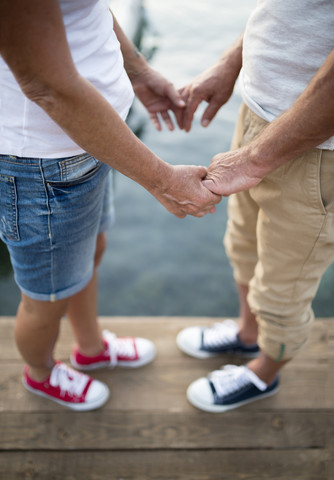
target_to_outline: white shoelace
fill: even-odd
[[[225,365],[223,369],[214,371],[209,375],[209,378],[213,384],[218,396],[222,397],[228,395],[233,392],[237,391],[244,387],[246,384],[253,383],[259,390],[263,391],[267,388],[267,384],[260,379],[259,377],[247,367],[245,366]]]
[[[238,327],[236,323],[232,320],[226,320],[223,322],[218,322],[213,325],[209,328],[205,328],[203,335],[203,341],[205,346],[212,347],[222,346],[227,345],[236,340],[238,332]]]
[[[90,378],[86,375],[78,372],[68,367],[64,364],[56,364],[51,372],[50,381],[51,386],[60,388],[61,394],[63,397],[67,393],[72,396],[80,397],[82,394]]]
[[[115,334],[104,329],[103,334],[104,339],[108,342],[108,352],[110,356],[110,366],[115,366],[117,363],[117,357],[120,357],[132,359],[135,357],[136,353],[133,340],[132,338],[117,338]]]

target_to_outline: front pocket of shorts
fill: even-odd
[[[17,208],[17,192],[15,180],[15,177],[0,174],[0,229],[5,239],[17,241],[20,240],[17,221],[18,217]]]
[[[79,184],[84,182],[94,176],[100,168],[102,164],[92,156],[88,154],[83,154],[63,160],[59,162],[60,174],[61,180],[57,181],[53,180],[46,180],[47,184],[53,187],[63,187],[70,186]]]

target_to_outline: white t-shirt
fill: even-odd
[[[97,89],[117,111],[122,119],[126,118],[134,96],[131,84],[124,69],[122,56],[119,43],[113,30],[113,18],[109,11],[108,0],[58,0],[62,13],[68,42],[74,62],[79,73],[94,85]],[[9,154],[24,157],[51,158],[60,158],[80,154],[83,150],[71,140],[55,122],[38,106],[24,95],[9,68],[0,56],[0,154]],[[93,123],[90,128],[95,129]]]
[[[243,67],[239,78],[242,97],[251,110],[262,118],[270,122],[290,107],[305,89],[334,47],[334,5],[333,0],[258,0],[257,5],[249,19],[244,36],[243,59]],[[318,147],[334,150],[334,137],[332,137]]]

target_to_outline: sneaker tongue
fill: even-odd
[[[103,333],[104,338],[108,345],[108,350],[111,360],[111,365],[116,365],[119,359],[119,358],[123,358],[132,360],[136,358],[136,353],[137,355],[134,339],[131,337],[116,337],[116,335],[108,331],[104,330]]]
[[[51,373],[50,378],[50,385],[54,387],[59,387],[62,391],[66,391],[70,393],[79,396],[82,394],[90,378],[86,375],[75,371],[69,368],[63,364],[56,364]]]
[[[219,345],[223,346],[231,343],[232,342],[236,341],[238,332],[238,326],[234,321],[230,320],[225,320],[224,322],[216,323],[211,327],[204,329],[202,335],[203,335],[202,344],[210,347]]]
[[[265,382],[260,379],[256,374],[247,367],[245,365],[245,373],[250,381],[260,390],[263,391],[265,391],[268,386]]]
[[[110,357],[110,366],[115,366],[117,363],[117,338],[115,334],[104,329],[103,333],[103,337],[104,339],[107,343],[107,350]]]

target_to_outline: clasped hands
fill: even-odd
[[[221,201],[221,197],[247,189],[256,184],[261,180],[250,167],[250,152],[247,146],[231,152],[219,153],[214,156],[209,167],[189,165],[168,165],[168,171],[163,183],[163,187],[159,186],[153,194],[169,211],[181,219],[188,214],[199,217],[216,211],[215,205]],[[201,120],[202,126],[207,127],[218,111],[229,99],[233,91],[235,77],[226,75],[226,67],[223,62],[218,62],[178,91],[160,74],[149,67],[143,75],[137,77],[133,85],[136,94],[147,110],[153,124],[158,131],[162,130],[160,118],[164,121],[169,130],[174,130],[174,125],[169,111],[173,112],[179,128],[188,132],[191,128],[193,118],[199,104],[204,100],[208,103]]]

